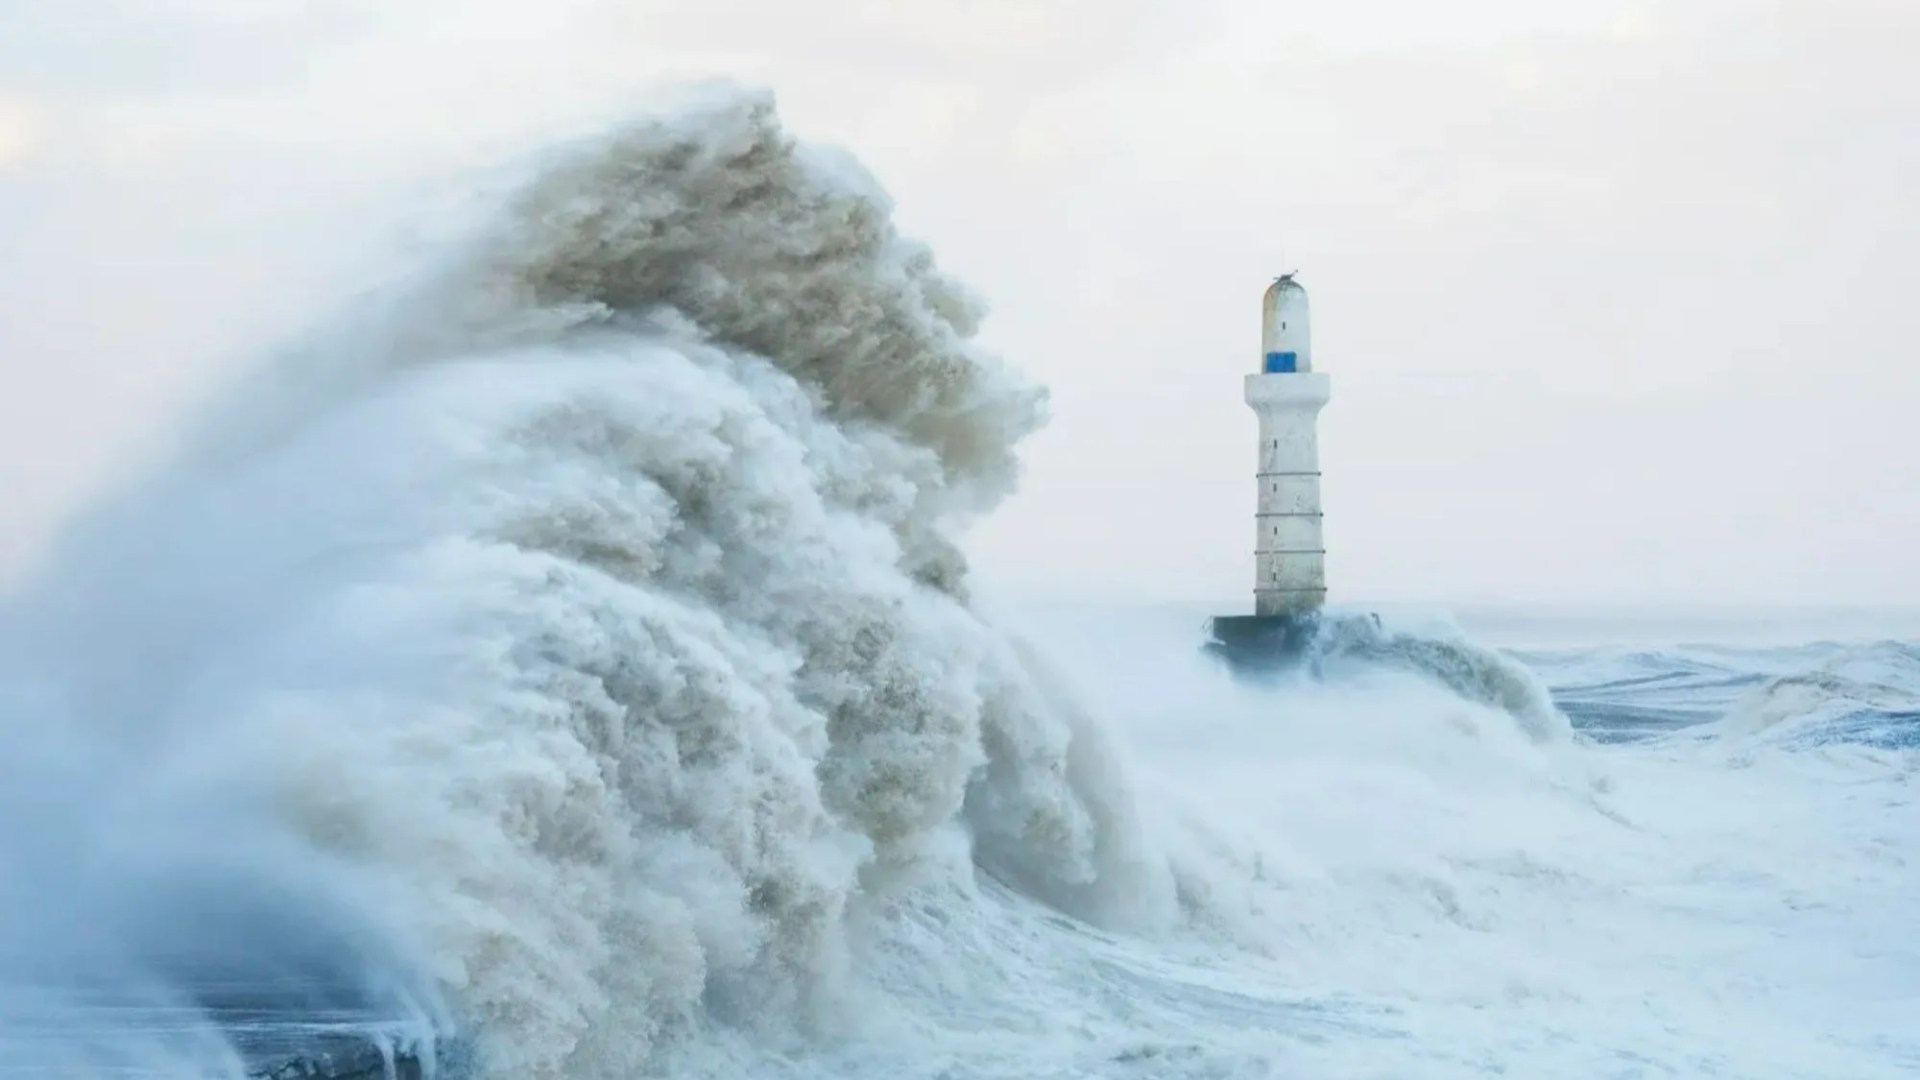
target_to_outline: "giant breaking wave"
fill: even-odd
[[[1095,734],[1021,646],[976,617],[952,531],[1012,489],[1015,443],[1043,421],[1044,396],[973,344],[981,305],[890,225],[887,201],[847,160],[799,145],[781,129],[768,96],[733,90],[550,157],[501,217],[401,292],[282,356],[209,411],[186,453],[81,524],[29,597],[29,674],[102,749],[94,763],[140,791],[220,791],[220,821],[245,820],[282,879],[260,907],[334,883],[388,957],[403,957],[450,1010],[496,1076],[618,1075],[647,1066],[678,1038],[715,1024],[797,1034],[834,1026],[843,982],[847,907],[937,865],[942,832],[963,821],[975,865],[1031,896],[1097,922],[1150,918],[1174,903],[1172,878],[1144,846]],[[168,865],[188,876],[213,840],[184,843]]]

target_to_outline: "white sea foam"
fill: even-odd
[[[660,1042],[714,1020],[796,1034],[833,1027],[848,899],[912,875],[939,830],[965,819],[979,863],[1060,908],[1098,921],[1149,917],[1171,879],[1139,846],[1126,791],[1102,757],[1093,729],[1018,645],[973,614],[952,530],[1010,490],[1016,440],[1042,420],[1043,396],[971,343],[980,305],[889,225],[886,202],[842,160],[796,146],[761,95],[725,93],[553,155],[495,221],[406,291],[280,356],[206,415],[185,459],[87,519],[21,607],[34,685],[63,700],[63,731],[104,746],[179,799],[208,798],[314,861],[342,866],[478,1037],[499,1075],[618,1074],[647,1064]]]

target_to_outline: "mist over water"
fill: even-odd
[[[1793,914],[1815,888],[1793,865],[1851,875],[1818,897],[1835,921],[1893,927],[1911,870],[1863,854],[1914,836],[1911,747],[1842,739],[1816,760],[1733,723],[1704,749],[1663,726],[1658,750],[1605,749],[1570,724],[1540,676],[1453,629],[1363,618],[1331,621],[1304,675],[1265,690],[1235,685],[1198,653],[1199,627],[1096,610],[1044,615],[977,598],[956,538],[1013,489],[1020,441],[1044,422],[1045,395],[974,342],[982,305],[891,225],[886,197],[846,156],[797,144],[762,93],[715,89],[665,113],[542,153],[495,215],[411,275],[263,360],[191,422],[181,449],[72,524],[51,563],[7,602],[0,633],[0,1072],[219,1075],[244,1071],[249,1029],[377,1029],[399,1046],[450,1035],[488,1076],[1240,1077],[1310,1075],[1482,1075],[1496,1066],[1583,1076],[1632,1052],[1663,1062],[1716,1061],[1725,1075],[1876,1075],[1908,1047],[1887,1020],[1920,980],[1906,953],[1836,961],[1793,987],[1761,955],[1784,928],[1833,941],[1834,927]],[[1619,661],[1532,657],[1597,718],[1625,709]],[[1871,984],[1868,1006],[1803,1039],[1747,1040],[1712,1012],[1758,1026]],[[1892,731],[1920,677],[1888,652],[1871,690]],[[1825,795],[1845,783],[1874,811],[1851,817]],[[1718,961],[1734,972],[1699,986],[1673,975]]]

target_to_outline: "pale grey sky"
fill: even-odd
[[[1704,603],[1920,603],[1920,206],[1920,6],[1908,0],[1502,0],[1276,3],[1265,0],[648,0],[316,0],[0,0],[0,557],[28,552],[52,517],[163,425],[234,353],[364,265],[393,185],[441,176],[570,123],[647,103],[651,87],[695,75],[727,74],[774,87],[795,130],[853,150],[897,197],[900,218],[991,301],[990,341],[1053,389],[1055,424],[1029,446],[1024,490],[970,544],[994,582],[1125,598],[1243,603],[1251,571],[1253,418],[1238,394],[1257,353],[1257,300],[1271,273],[1299,269],[1315,300],[1316,359],[1335,387],[1322,423],[1331,582],[1336,600]]]

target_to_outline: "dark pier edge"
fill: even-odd
[[[460,1080],[470,1073],[457,1049],[443,1045],[432,1047],[383,1045],[380,1040],[363,1035],[329,1034],[316,1036],[297,1047],[258,1048],[247,1055],[246,1076],[249,1080],[446,1080]]]
[[[1276,676],[1298,667],[1304,660],[1320,624],[1318,611],[1274,616],[1218,616],[1209,620],[1210,639],[1204,647],[1205,652],[1222,660],[1236,677],[1255,681]]]

